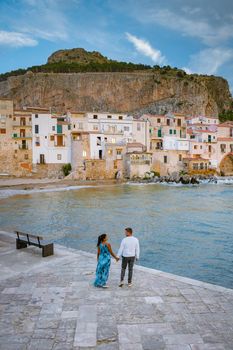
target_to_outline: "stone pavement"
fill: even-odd
[[[121,289],[117,285],[119,280],[120,264],[112,263],[108,290],[94,288],[92,284],[97,259],[91,254],[70,249],[55,245],[55,256],[42,258],[40,249],[33,247],[15,251],[15,241],[1,232],[0,237],[0,350],[78,350],[90,349],[107,350],[224,350],[233,349],[233,290],[203,283],[154,270],[141,267],[135,267],[134,284],[132,288],[125,286]]]

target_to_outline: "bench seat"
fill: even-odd
[[[36,246],[40,248],[42,248],[42,257],[46,257],[54,254],[54,247],[53,243],[49,242],[48,240],[44,240],[43,237],[30,234],[18,231],[15,231],[16,236],[17,234],[16,243],[16,249],[20,249],[25,248],[29,245]]]

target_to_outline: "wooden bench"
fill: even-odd
[[[54,254],[54,252],[53,243],[51,243],[47,241],[44,240],[43,237],[30,234],[17,231],[15,231],[16,236],[17,234],[16,243],[16,249],[20,249],[25,248],[29,245],[36,246],[40,248],[42,248],[42,257],[46,257]]]

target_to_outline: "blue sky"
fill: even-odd
[[[188,72],[219,75],[224,77],[228,80],[233,93],[233,0],[114,0],[0,0],[0,73],[16,69],[45,63],[49,55],[56,50],[68,48],[81,47],[89,51],[95,50],[110,58],[123,61],[150,64],[169,65],[184,69]]]

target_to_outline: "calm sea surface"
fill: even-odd
[[[108,233],[114,251],[116,252],[124,235],[124,227],[132,226],[136,236],[140,239],[141,247],[141,255],[140,264],[145,266],[180,275],[228,287],[233,289],[233,184],[203,184],[195,187],[155,185],[123,185],[83,188],[67,191],[22,194],[0,199],[0,229],[5,230],[17,229],[28,232],[41,234],[53,239],[57,243],[70,247],[95,253],[97,236],[102,233]]]

